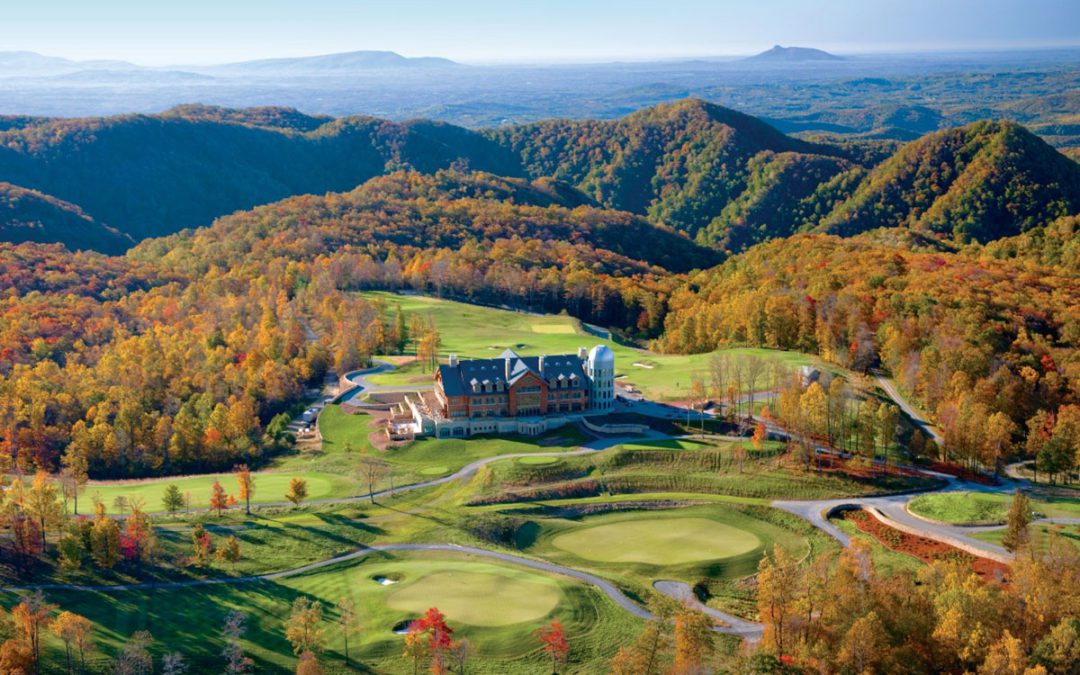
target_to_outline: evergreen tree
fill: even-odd
[[[1026,494],[1017,489],[1014,494],[1011,506],[1007,517],[1006,530],[1001,543],[1007,550],[1014,552],[1024,549],[1029,545],[1030,541],[1029,525],[1031,521],[1031,506],[1030,501]]]

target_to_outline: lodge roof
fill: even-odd
[[[445,394],[449,396],[462,396],[488,392],[472,392],[472,382],[490,382],[497,391],[500,381],[505,388],[512,386],[527,374],[531,373],[547,381],[561,378],[570,382],[570,389],[586,387],[585,361],[575,354],[522,357],[508,348],[498,358],[458,361],[456,365],[439,365],[439,372]]]

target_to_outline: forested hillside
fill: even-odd
[[[719,263],[720,256],[677,233],[661,229],[632,214],[583,205],[583,195],[554,181],[529,182],[484,174],[398,172],[369,182],[349,193],[298,197],[220,219],[213,227],[143,243],[130,256],[194,277],[213,267],[225,268],[283,260],[293,265],[326,266],[340,288],[412,288],[479,302],[509,304],[553,313],[566,309],[585,320],[623,327],[640,335],[656,335],[663,319],[663,298],[676,282],[672,274]]]
[[[1074,457],[1076,440],[1071,421],[1080,397],[1080,282],[1075,267],[1050,267],[1020,259],[1012,260],[937,252],[914,252],[880,243],[880,237],[843,239],[824,235],[802,235],[761,245],[713,269],[693,275],[685,286],[671,297],[664,335],[656,343],[662,349],[678,352],[708,351],[725,345],[749,345],[806,351],[858,371],[883,366],[940,421],[953,448],[991,464],[1017,439],[1026,436],[1029,450],[1038,451],[1054,436],[1055,419],[1062,420],[1061,440],[1053,449]],[[1071,220],[1055,226],[1065,229],[1076,226]],[[990,436],[991,418],[997,435]]]
[[[470,168],[514,176],[520,172],[511,155],[478,134],[450,125],[423,121],[401,124],[365,117],[341,118],[302,132],[294,129],[310,127],[294,112],[249,111],[242,112],[190,107],[159,115],[132,115],[99,119],[41,121],[0,132],[0,179],[76,204],[94,219],[139,239],[173,233],[185,227],[206,226],[216,217],[297,194],[349,190],[372,177],[403,166],[431,173],[463,159]]]
[[[95,476],[137,475],[227,467],[252,455],[280,425],[274,419],[329,368],[342,372],[401,345],[402,325],[391,309],[360,300],[357,289],[407,289],[474,302],[569,314],[675,352],[700,352],[730,344],[802,350],[861,371],[882,366],[941,420],[977,420],[956,434],[996,425],[998,454],[1025,442],[1035,452],[1080,398],[1080,290],[1077,272],[1078,166],[1016,125],[984,123],[922,138],[877,164],[882,145],[816,145],[785,136],[757,119],[690,100],[640,112],[615,122],[553,122],[481,133],[427,121],[393,124],[362,117],[328,121],[277,108],[236,111],[190,106],[159,115],[93,120],[17,120],[0,134],[0,171],[55,185],[48,195],[7,187],[11,225],[31,221],[78,247],[77,235],[123,219],[138,236],[206,223],[211,225],[143,241],[121,259],[28,243],[0,248],[0,433],[4,450],[22,466],[54,469],[66,447],[85,454]],[[960,447],[987,449],[985,438],[959,440]],[[815,229],[838,230],[852,238],[805,233]],[[69,190],[80,198],[68,204],[53,197]],[[242,205],[284,199],[227,215]]]
[[[0,182],[0,241],[18,242],[65,242],[71,249],[95,249],[118,254],[134,243],[132,239],[90,218],[79,207],[33,190],[29,190],[9,183]]]
[[[221,219],[214,226],[145,242],[122,259],[33,244],[0,246],[3,293],[0,297],[0,456],[12,456],[20,468],[56,468],[64,450],[86,458],[93,476],[131,476],[228,468],[237,462],[258,463],[259,447],[272,446],[283,430],[280,413],[330,367],[341,373],[365,364],[372,353],[392,353],[400,349],[404,318],[351,292],[363,288],[408,288],[473,300],[561,311],[649,336],[659,333],[667,296],[682,279],[676,272],[713,265],[718,256],[678,234],[656,228],[639,217],[580,204],[587,200],[571,188],[549,181],[532,183],[484,174],[396,172],[349,193],[298,197]]]
[[[1080,164],[1066,158],[1033,134],[1018,125],[1007,122],[980,122],[966,127],[935,133],[911,143],[874,169],[822,225],[823,230],[846,236],[877,227],[907,227],[959,242],[974,240],[984,243],[1005,236],[1011,236],[1080,210]]]
[[[698,100],[689,100],[647,109],[615,121],[551,121],[492,131],[489,136],[513,151],[532,177],[551,176],[575,184],[605,206],[649,216],[651,220],[669,225],[709,243],[716,243],[721,235],[704,229],[729,203],[744,193],[754,171],[749,162],[762,153],[800,153],[838,157],[845,154],[840,148],[814,144],[788,137],[756,118]],[[805,192],[805,188],[793,187],[795,193]]]
[[[583,194],[575,198],[640,216],[654,224],[680,231],[702,244],[732,254],[760,242],[802,231],[819,230],[847,236],[878,227],[906,227],[960,244],[1016,235],[1080,208],[1080,166],[1016,124],[984,122],[927,136],[894,151],[895,143],[819,138],[812,142],[785,135],[759,119],[695,99],[647,108],[615,121],[549,121],[477,132],[447,124],[421,120],[399,123],[364,117],[332,119],[280,108],[227,109],[194,105],[178,107],[161,114],[74,120],[11,117],[0,121],[0,179],[75,206],[89,219],[137,240],[210,224],[217,217],[296,195],[348,191],[372,178],[401,169],[430,173],[449,168],[556,181]],[[71,228],[41,228],[34,239],[111,252],[123,244],[110,234],[80,238],[65,236]],[[26,229],[8,217],[2,233],[8,240],[25,240]]]

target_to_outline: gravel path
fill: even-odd
[[[727,625],[714,627],[717,631],[739,636],[751,643],[759,642],[765,629],[762,624],[745,620],[738,617],[704,605],[695,597],[690,586],[684,582],[669,580],[659,580],[653,584],[655,589],[662,594],[687,604],[722,622]]]

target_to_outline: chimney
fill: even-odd
[[[539,374],[543,377],[544,369],[544,362],[545,356],[540,354],[538,361],[538,366]]]
[[[585,346],[579,346],[578,353],[578,358],[584,361],[587,357],[587,351]]]
[[[448,360],[449,366],[454,367],[458,366],[458,356],[455,354],[450,354]]]

